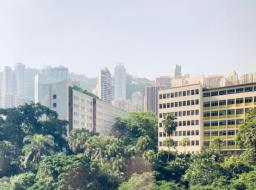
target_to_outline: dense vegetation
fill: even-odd
[[[148,113],[131,113],[124,117],[118,118],[111,136],[99,136],[83,129],[71,131],[67,137],[67,122],[58,120],[56,113],[43,106],[36,104],[31,104],[12,109],[0,109],[0,190],[7,190],[116,190],[171,190],[194,189],[198,190],[224,189],[231,190],[256,189],[256,110],[252,110],[248,113],[246,121],[241,128],[237,140],[245,151],[240,155],[222,155],[220,150],[214,146],[198,154],[177,154],[157,150],[157,119],[155,115]],[[173,116],[167,116],[163,123],[166,134],[172,133],[176,128]],[[170,139],[165,142],[170,147],[175,145]]]

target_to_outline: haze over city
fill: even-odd
[[[113,0],[105,1],[85,1],[79,0],[75,1],[41,0],[36,1],[28,0],[9,0],[0,2],[0,23],[1,27],[0,34],[0,68],[6,65],[12,66],[19,61],[30,67],[42,68],[47,65],[64,65],[71,71],[91,77],[97,76],[101,67],[108,67],[112,73],[117,62],[121,62],[125,65],[127,72],[137,76],[146,77],[152,79],[160,75],[170,75],[171,67],[175,64],[182,65],[183,73],[198,74],[226,74],[231,70],[236,70],[240,73],[245,73],[256,70],[256,2],[252,0],[241,1],[235,0],[226,0],[206,1],[202,0],[192,1],[171,1],[141,0],[117,1]]]

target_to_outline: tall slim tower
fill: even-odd
[[[182,75],[181,69],[181,65],[179,65],[175,64],[172,73],[173,71],[172,76],[172,77],[176,79],[181,77]]]
[[[117,101],[121,101],[126,99],[126,70],[124,66],[125,65],[119,64],[117,65],[116,65],[114,73],[114,100]]]
[[[19,106],[25,103],[25,85],[24,87],[25,83],[25,65],[21,63],[16,63],[15,66],[15,79],[16,87],[15,102],[15,106]]]
[[[1,94],[2,100],[2,107],[5,108],[10,108],[15,106],[15,87],[15,75],[11,67],[5,66],[7,67],[4,67],[2,78],[2,96]]]
[[[98,95],[102,100],[106,102],[111,103],[112,99],[112,81],[111,74],[107,68],[104,68],[100,70],[100,73],[98,79]]]

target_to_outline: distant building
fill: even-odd
[[[171,78],[167,76],[159,76],[161,77],[157,77],[155,80],[155,86],[163,88],[171,87]]]
[[[204,81],[204,86],[208,88],[213,88],[220,87],[221,81],[223,80],[224,76],[216,75],[210,75],[212,76],[207,76]]]
[[[227,79],[227,85],[235,85],[239,84],[239,77],[237,73],[238,72],[232,71],[231,71],[228,76]]]
[[[176,79],[181,77],[182,75],[181,65],[176,65],[175,63],[172,73],[172,78],[175,78]]]
[[[58,82],[54,82],[43,85],[40,92],[40,98],[39,102],[44,105],[57,112],[60,119],[69,121],[69,130],[76,129],[80,129],[84,128],[98,133],[101,135],[109,135],[116,120],[116,117],[126,114],[126,112],[114,107],[108,103],[104,102],[96,97],[96,96],[88,92],[83,90],[78,87],[71,87],[68,81],[60,81]]]
[[[15,66],[15,82],[16,86],[15,101],[15,106],[19,106],[24,104],[25,102],[25,65],[21,63],[16,63]]]
[[[98,83],[97,87],[98,95],[100,98],[101,99],[105,102],[111,103],[112,99],[112,81],[111,74],[107,68],[103,68],[105,69],[101,69],[98,79]]]
[[[132,104],[132,111],[134,112],[138,112],[143,111],[143,101],[144,103],[143,98],[143,96],[141,92],[137,91],[133,93],[132,96],[132,100],[131,98]]]
[[[2,78],[2,89],[1,93],[2,101],[2,107],[5,108],[11,108],[15,106],[15,76],[14,72],[11,67],[6,66],[3,71]]]
[[[253,73],[250,73],[246,74],[240,75],[239,79],[239,83],[241,84],[252,83],[253,81]]]
[[[114,73],[114,100],[117,101],[121,101],[126,100],[126,77],[127,79],[125,67],[121,64],[117,64],[119,65],[116,65]]]
[[[158,101],[158,87],[154,86],[150,86],[145,88],[144,105],[144,110],[145,112],[149,112],[156,113],[157,115]]]

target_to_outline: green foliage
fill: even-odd
[[[156,186],[155,190],[182,190],[185,188],[180,187],[177,183],[170,181],[159,181]]]
[[[138,190],[136,189],[143,190],[153,190],[155,186],[155,180],[153,174],[148,172],[149,173],[137,174],[133,174],[131,178],[126,182],[122,183],[119,188],[119,190]]]

